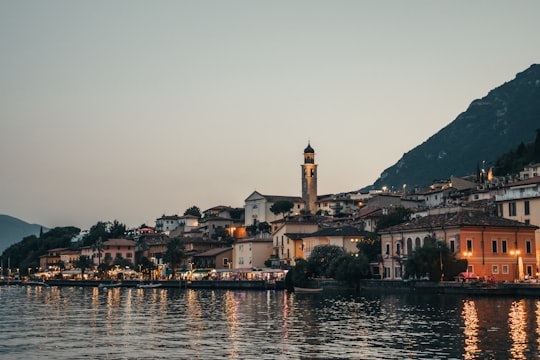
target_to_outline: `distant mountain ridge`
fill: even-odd
[[[455,120],[424,142],[405,154],[396,164],[384,170],[374,184],[364,189],[379,189],[383,187],[401,189],[404,184],[410,189],[416,186],[429,185],[432,180],[449,178],[453,175],[458,177],[474,174],[478,165],[483,161],[491,165],[500,155],[514,148],[522,142],[526,143],[534,141],[536,132],[540,127],[540,64],[534,64],[526,70],[517,74],[515,78],[492,90],[483,98],[472,101],[467,110],[459,115]]]
[[[44,233],[50,229],[37,224],[31,224],[14,217],[0,214],[0,254],[11,245],[19,242],[26,236],[34,235],[39,236],[42,227]]]

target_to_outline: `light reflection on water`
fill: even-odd
[[[215,359],[398,359],[409,358],[440,359],[536,359],[540,348],[540,300],[501,297],[477,298],[420,294],[354,294],[348,293],[292,294],[282,291],[234,291],[115,288],[106,290],[95,288],[52,288],[0,286],[0,359],[39,359],[43,358],[74,359],[147,359]]]

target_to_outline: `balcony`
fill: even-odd
[[[519,189],[507,191],[505,194],[501,195],[496,195],[495,200],[498,201],[504,201],[513,200],[526,199],[531,198],[540,197],[540,193],[537,188],[529,188],[527,189]]]

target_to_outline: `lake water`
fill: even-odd
[[[540,350],[540,299],[499,297],[482,298],[441,295],[348,293],[294,294],[283,291],[261,291],[189,290],[117,288],[105,290],[94,288],[1,286],[0,291],[0,359],[247,359],[538,359]]]

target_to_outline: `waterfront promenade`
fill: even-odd
[[[459,294],[477,296],[525,296],[540,297],[540,283],[511,283],[501,282],[489,285],[481,282],[471,283],[465,283],[452,281],[437,283],[426,281],[372,280],[363,280],[359,282],[358,291],[363,292],[412,293],[453,294]],[[191,281],[181,280],[161,280],[152,282],[152,284],[159,284],[159,288],[172,289],[219,289],[242,290],[286,290],[285,281],[247,280],[195,280]],[[148,284],[148,281],[128,280],[113,282],[106,280],[47,280],[41,284],[46,286],[73,287],[105,287],[113,285],[117,287],[134,288],[141,284]],[[340,285],[334,280],[318,280],[317,284],[328,291],[337,290],[351,290],[350,286]],[[18,285],[25,286],[36,286],[36,283],[16,280],[0,281],[0,286]]]

